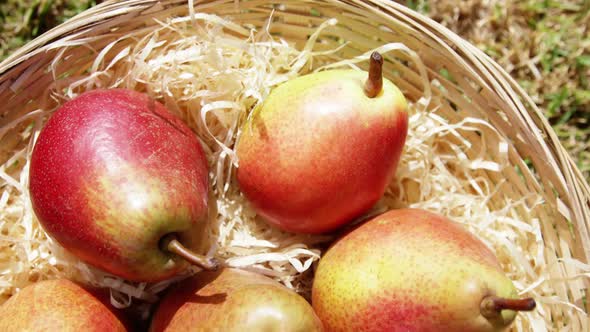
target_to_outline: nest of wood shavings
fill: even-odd
[[[160,28],[127,35],[116,40],[99,52],[93,65],[85,72],[58,79],[49,87],[41,104],[48,107],[30,113],[0,129],[0,137],[14,128],[23,128],[0,168],[0,293],[5,299],[29,284],[44,279],[65,277],[96,286],[112,288],[112,303],[118,307],[149,305],[157,300],[160,292],[172,283],[198,271],[194,268],[175,279],[153,284],[129,282],[90,267],[68,253],[46,235],[33,214],[27,190],[28,167],[33,144],[45,121],[60,104],[86,91],[98,88],[126,88],[144,92],[163,103],[186,122],[202,141],[210,166],[212,205],[206,230],[210,242],[203,245],[228,265],[252,270],[271,276],[305,296],[309,295],[313,267],[322,255],[321,250],[333,237],[297,235],[280,231],[268,225],[256,215],[238,189],[233,174],[239,163],[233,149],[240,128],[255,105],[264,100],[274,86],[308,72],[339,66],[355,67],[355,63],[367,60],[368,54],[334,64],[327,61],[330,51],[314,52],[322,31],[337,22],[330,19],[319,27],[301,50],[286,41],[272,36],[265,29],[257,30],[235,24],[218,16],[197,13],[159,23]],[[481,172],[499,172],[506,167],[512,167],[508,159],[508,145],[490,124],[481,119],[469,118],[453,121],[441,116],[438,97],[430,93],[436,82],[429,82],[419,56],[401,44],[389,44],[378,49],[389,56],[404,52],[421,71],[425,89],[423,99],[409,103],[410,122],[407,143],[395,177],[383,198],[370,213],[375,214],[392,208],[417,207],[440,213],[465,224],[495,251],[505,271],[519,290],[533,296],[541,304],[536,312],[519,314],[514,326],[517,331],[545,329],[543,305],[563,307],[567,310],[582,310],[555,297],[548,274],[543,254],[544,244],[539,223],[532,211],[543,201],[536,193],[517,201],[504,197],[502,192],[509,183],[493,184]],[[65,50],[81,43],[76,41],[68,41],[56,46]],[[478,158],[469,158],[466,153],[476,147],[481,150]],[[495,160],[486,160],[487,149],[495,151]],[[53,66],[58,66],[65,60],[57,56]],[[580,266],[578,262],[561,262]]]

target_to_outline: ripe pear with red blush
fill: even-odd
[[[0,331],[52,331],[75,332],[83,331],[94,332],[124,332],[130,330],[126,317],[116,309],[94,295],[95,293],[71,281],[64,279],[59,280],[41,281],[27,287],[7,300],[0,308]]]
[[[164,297],[153,316],[150,328],[150,332],[211,331],[262,331],[307,332],[322,331],[322,325],[309,303],[298,294],[273,280],[256,273],[236,269],[228,268],[215,272],[203,272],[174,286]]]
[[[320,233],[333,231],[365,213],[380,199],[394,174],[407,136],[408,118],[405,99],[401,91],[390,81],[382,77],[383,59],[379,53],[372,53],[369,72],[357,70],[328,70],[298,77],[277,87],[252,114],[243,127],[236,149],[239,162],[237,178],[241,190],[259,215],[272,224],[284,230],[299,233]]]
[[[407,332],[442,331],[486,332],[505,330],[515,318],[518,311],[531,310],[536,306],[532,298],[520,298],[512,282],[503,272],[493,252],[481,241],[459,224],[437,214],[417,209],[401,209],[387,212],[370,220],[343,236],[332,245],[320,260],[312,286],[312,305],[328,331],[403,331]]]
[[[217,261],[194,254],[181,243],[191,247],[197,247],[198,229],[206,221],[208,202],[208,165],[205,155],[195,134],[184,123],[161,104],[141,93],[123,89],[111,89],[86,92],[61,106],[50,118],[43,128],[36,142],[32,155],[29,175],[31,200],[34,211],[45,231],[66,249],[88,263],[125,279],[145,282],[165,279],[178,273],[188,266],[188,261],[206,268],[217,268]]]

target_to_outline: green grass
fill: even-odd
[[[544,112],[560,138],[588,180],[590,176],[590,26],[590,0],[523,0],[519,1],[489,0],[409,0],[401,2],[443,24],[480,48],[493,58],[515,78]],[[30,40],[100,1],[92,0],[4,0],[0,5],[0,61]]]
[[[59,24],[64,22],[69,18],[96,4],[96,0],[3,0],[0,4],[0,21],[2,28],[0,31],[0,60],[4,59],[15,50],[36,37]]]
[[[477,46],[493,58],[515,78],[544,112],[563,144],[576,161],[588,182],[590,178],[590,23],[590,0],[567,1],[547,0],[502,1],[498,0],[437,0],[405,1],[408,6],[417,10],[446,26]]]

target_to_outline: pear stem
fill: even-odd
[[[197,254],[182,245],[178,240],[175,235],[170,234],[163,238],[164,248],[168,251],[177,255],[183,258],[187,261],[206,270],[213,271],[218,269],[220,265],[219,261],[214,258],[208,258],[202,255]]]
[[[365,81],[364,91],[368,98],[372,98],[376,97],[381,91],[383,86],[382,72],[383,58],[379,52],[373,52],[370,57],[370,62],[369,67],[368,78],[366,82]]]
[[[536,302],[533,298],[513,299],[504,298],[495,296],[488,296],[483,298],[480,306],[480,310],[482,315],[487,318],[493,318],[499,316],[502,310],[525,311],[529,311],[533,310],[536,306]]]

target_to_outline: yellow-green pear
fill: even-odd
[[[320,260],[312,288],[312,306],[328,331],[434,331],[489,332],[505,330],[511,323],[519,310],[531,310],[536,306],[532,298],[521,299],[510,279],[505,276],[493,252],[481,241],[459,224],[437,214],[418,209],[401,209],[387,212],[368,221],[336,241]]]
[[[300,295],[269,278],[256,273],[235,269],[227,268],[220,271],[212,272],[201,272],[196,276],[186,280],[175,286],[170,292],[166,294],[153,316],[150,331],[154,332],[207,331],[270,331],[293,332],[317,332],[322,331],[322,325],[309,303]]]

